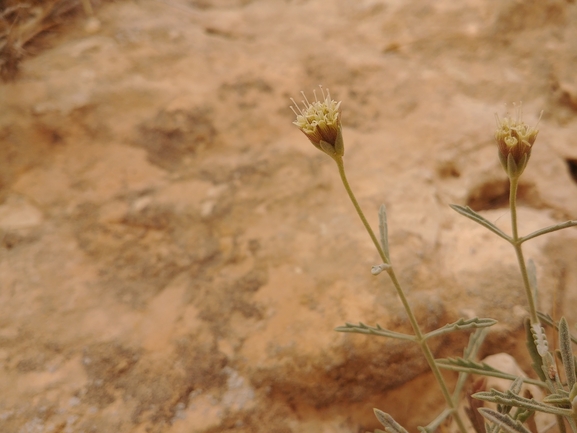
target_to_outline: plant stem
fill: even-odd
[[[332,158],[334,158],[337,164],[340,176],[344,186],[348,194],[351,201],[355,208],[366,230],[370,236],[381,258],[385,264],[390,264],[388,259],[385,254],[383,249],[373,231],[356,199],[347,179],[344,168],[344,163],[342,157],[336,156]]]
[[[529,305],[530,319],[531,325],[540,325],[536,307],[536,301],[529,279],[529,277],[522,249],[522,244],[526,239],[520,239],[518,234],[517,215],[517,197],[519,177],[510,178],[510,193],[509,202],[511,215],[512,237],[511,243],[515,249],[516,254],[526,293],[526,297]],[[573,433],[577,433],[577,425],[574,417],[565,417],[557,416],[557,423],[561,432],[565,430],[563,418],[567,419]]]
[[[435,361],[434,356],[425,339],[407,298],[397,278],[393,266],[386,270],[391,280],[402,303],[411,324],[419,345],[436,380],[440,387],[445,400],[451,411],[461,433],[467,433],[465,426],[456,408],[455,402],[451,396],[445,381]],[[380,256],[384,263],[391,264],[367,220],[350,186],[345,173],[343,158],[339,156],[334,156],[333,158],[337,164],[340,176],[344,186],[365,228],[372,240]]]
[[[526,292],[526,296],[529,304],[530,320],[532,325],[540,323],[538,317],[534,298],[522,249],[522,242],[519,241],[517,219],[517,195],[519,178],[510,178],[510,196],[509,200],[511,216],[512,234],[512,244],[514,247]]]

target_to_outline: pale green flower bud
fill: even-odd
[[[521,106],[518,107],[516,119],[512,119],[508,114],[502,119],[496,114],[497,128],[495,134],[495,138],[497,142],[500,162],[510,178],[518,178],[524,170],[531,155],[532,146],[536,140],[539,130],[535,127],[530,127],[523,122],[521,118],[522,117]]]
[[[319,101],[314,90],[315,101],[311,103],[301,91],[304,98],[302,102],[304,109],[300,108],[294,99],[290,98],[295,105],[290,107],[296,115],[296,119],[293,123],[304,133],[314,146],[326,153],[332,157],[342,157],[344,154],[344,148],[340,115],[340,102],[333,101],[327,88],[326,93],[320,85],[323,100]]]

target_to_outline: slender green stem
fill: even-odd
[[[531,325],[540,325],[536,307],[536,299],[531,286],[527,269],[522,249],[522,243],[527,240],[539,234],[545,233],[550,229],[545,229],[540,233],[539,231],[525,238],[520,238],[518,234],[517,217],[517,194],[519,177],[510,178],[510,193],[509,202],[511,215],[512,235],[511,243],[515,249],[518,262],[526,292],[526,297],[529,305],[530,319]],[[566,431],[563,418],[567,419],[573,433],[577,433],[577,424],[575,418],[571,416],[557,416],[558,430],[562,432]],[[553,388],[550,392],[554,392]]]
[[[526,292],[526,296],[529,304],[530,316],[531,324],[540,324],[538,317],[534,298],[522,249],[522,241],[518,236],[517,213],[517,200],[518,182],[519,178],[512,178],[510,181],[510,198],[509,202],[510,206],[512,231],[512,245],[514,246],[524,284]]]
[[[334,158],[337,164],[340,176],[344,186],[366,230],[370,236],[380,256],[384,263],[390,264],[386,256],[382,247],[377,239],[360,206],[357,201],[355,196],[350,186],[345,173],[343,160],[341,156],[336,156],[332,158]]]
[[[434,376],[440,387],[447,404],[452,412],[455,420],[461,433],[467,433],[465,426],[456,408],[456,405],[449,391],[444,378],[441,373],[439,368],[435,362],[434,356],[427,343],[409,303],[392,267],[386,270],[393,284],[406,312],[420,347]],[[390,264],[389,260],[383,250],[365,216],[350,186],[345,173],[343,158],[337,155],[332,158],[336,161],[341,179],[346,190],[366,230],[370,236],[381,258],[385,263]]]

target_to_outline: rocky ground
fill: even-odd
[[[409,324],[387,279],[369,274],[378,258],[343,190],[334,163],[310,144],[294,125],[289,99],[323,84],[342,105],[348,177],[375,228],[380,203],[388,205],[392,257],[423,327],[431,329],[462,317],[489,316],[499,320],[482,353],[523,353],[521,330],[526,308],[513,250],[500,239],[449,209],[448,203],[467,204],[507,228],[507,183],[493,144],[494,112],[505,114],[504,104],[522,100],[526,122],[536,124],[541,109],[540,134],[520,189],[521,233],[577,216],[577,44],[576,4],[563,1],[442,0],[434,2],[386,0],[140,0],[105,3],[94,10],[102,26],[86,31],[82,17],[61,27],[45,49],[25,59],[15,80],[0,85],[0,427],[1,432],[254,433],[362,432],[379,427],[371,408],[382,408],[411,430],[430,421],[443,402],[416,347],[393,340],[332,332],[335,326],[360,321],[408,332]],[[526,254],[536,262],[543,311],[577,321],[577,230],[572,229],[526,243]],[[431,342],[439,356],[458,355],[466,340],[466,335]]]

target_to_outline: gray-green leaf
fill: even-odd
[[[576,376],[573,355],[571,348],[571,341],[568,323],[564,316],[562,317],[559,323],[559,348],[560,350],[566,377],[569,389],[572,389],[576,382]]]
[[[526,428],[518,421],[513,420],[509,415],[499,413],[489,408],[480,408],[479,411],[481,415],[491,422],[499,426],[499,428],[504,430],[510,433],[532,433]]]
[[[468,319],[461,318],[455,322],[444,326],[436,330],[434,330],[424,335],[425,339],[455,331],[456,330],[483,328],[489,327],[497,323],[497,321],[493,319],[487,318],[476,318]]]
[[[461,358],[448,358],[444,359],[439,359],[435,360],[436,364],[443,369],[462,372],[466,372],[472,374],[476,374],[484,376],[495,377],[515,381],[518,376],[503,372],[492,367],[485,363],[468,360]],[[546,388],[547,386],[541,381],[529,378],[523,378],[523,382]]]
[[[491,391],[475,393],[472,397],[484,401],[524,408],[525,409],[565,416],[571,416],[573,411],[552,406],[537,401],[533,399],[529,399],[516,395],[510,391],[500,392],[493,389]]]
[[[499,236],[511,243],[512,243],[512,238],[497,227],[491,222],[467,206],[467,207],[451,204],[450,207],[457,212],[466,217],[472,220],[485,227]]]
[[[545,228],[536,231],[519,239],[519,244],[539,236],[573,226],[577,226],[577,220],[570,220],[565,222],[561,223]]]
[[[408,433],[406,429],[405,429],[392,418],[392,416],[378,409],[374,409],[374,412],[379,422],[385,427],[385,431],[389,433]]]
[[[382,204],[379,210],[379,228],[381,240],[381,245],[387,259],[390,263],[389,247],[388,240],[388,227],[386,213],[386,208],[384,204]]]
[[[416,337],[414,336],[384,329],[378,324],[374,327],[369,326],[361,322],[358,326],[350,323],[346,323],[345,326],[340,326],[334,329],[338,332],[356,333],[381,336],[404,340],[416,341]]]

